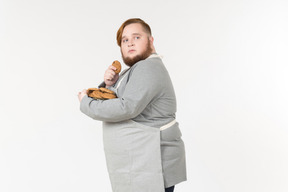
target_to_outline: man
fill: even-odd
[[[173,86],[168,73],[162,62],[161,58],[156,52],[153,43],[153,39],[149,25],[140,19],[129,19],[122,24],[117,33],[117,42],[120,47],[122,56],[124,63],[130,67],[119,75],[114,72],[115,68],[111,64],[104,74],[104,82],[99,86],[108,88],[116,92],[118,98],[107,100],[94,100],[88,97],[85,89],[78,94],[80,105],[80,110],[85,114],[94,119],[103,121],[103,138],[106,161],[113,192],[165,192],[173,192],[176,184],[186,180],[186,172],[184,144],[181,138],[181,132],[175,119],[176,107],[176,100]]]

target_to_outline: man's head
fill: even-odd
[[[124,22],[119,29],[117,33],[117,44],[120,46],[121,50],[122,57],[125,64],[129,66],[132,66],[137,62],[145,59],[155,52],[155,49],[153,43],[154,39],[153,39],[149,25],[142,20],[137,18],[133,19],[130,19]]]

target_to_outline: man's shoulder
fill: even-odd
[[[137,67],[145,68],[156,67],[156,65],[163,65],[162,59],[158,58],[154,58],[156,57],[152,58],[147,58],[138,62],[134,65],[132,66],[136,68]]]
[[[131,67],[130,75],[135,74],[140,75],[153,76],[159,76],[159,74],[165,74],[167,70],[166,69],[160,58],[148,58],[144,60],[139,61]]]

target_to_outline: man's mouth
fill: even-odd
[[[136,52],[134,51],[136,50],[132,49],[127,52],[130,53]]]

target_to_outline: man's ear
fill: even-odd
[[[154,45],[154,39],[151,35],[149,38],[150,44],[152,51],[152,53],[156,52]]]
[[[153,44],[154,40],[153,36],[150,36],[149,39],[150,43]]]

